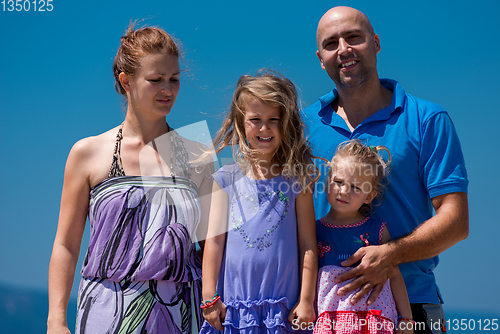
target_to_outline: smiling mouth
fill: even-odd
[[[271,141],[273,137],[263,137],[257,136],[258,140],[267,142]]]
[[[163,102],[168,102],[171,100],[169,99],[159,99],[156,101]]]
[[[344,68],[354,65],[358,63],[359,62],[354,60],[346,63],[344,63],[339,66],[340,68]]]

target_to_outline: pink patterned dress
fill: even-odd
[[[352,268],[348,267],[343,267],[339,264],[353,254],[359,248],[369,244],[374,245],[379,245],[385,223],[368,217],[358,223],[350,225],[329,225],[321,219],[317,221],[317,237],[318,241],[319,269],[317,289],[317,306],[318,318],[314,330],[315,334],[326,333],[351,334],[394,333],[394,328],[397,321],[397,311],[388,280],[385,284],[381,293],[374,303],[367,305],[368,294],[355,304],[351,304],[351,299],[357,290],[342,296],[337,295],[338,290],[352,280],[337,284],[333,281],[338,275]]]

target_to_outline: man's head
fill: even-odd
[[[356,87],[370,80],[378,80],[378,76],[376,66],[377,61],[376,56],[380,49],[379,37],[375,34],[372,26],[365,14],[353,8],[340,6],[332,8],[323,15],[319,22],[317,32],[317,41],[318,49],[317,54],[322,66],[339,89]]]

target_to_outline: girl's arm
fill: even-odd
[[[389,278],[392,292],[395,301],[398,314],[402,317],[408,319],[413,319],[411,309],[407,292],[403,278],[401,272],[397,266],[392,272]],[[401,324],[396,324],[396,333],[399,334],[406,333],[404,334],[409,334],[413,333],[412,327],[413,328],[407,320],[402,320]],[[391,240],[390,235],[386,227],[384,227],[382,237],[382,244],[387,242]],[[407,327],[412,328],[407,330]]]
[[[399,334],[403,333],[407,334],[413,333],[411,322],[406,319],[413,319],[409,301],[404,281],[402,276],[398,268],[396,267],[389,278],[392,292],[396,305],[397,312],[401,317],[406,318],[405,320],[401,320],[400,324],[396,324],[397,328],[396,333]]]
[[[314,303],[316,291],[316,284],[318,268],[317,248],[315,222],[313,202],[313,193],[309,192],[299,194],[295,201],[298,231],[297,229],[299,247],[301,279],[301,288],[298,302],[292,309],[288,317],[288,321],[297,326],[301,326],[304,322],[307,326],[314,321],[316,317],[314,309]]]
[[[49,267],[49,311],[47,323],[47,333],[69,333],[66,316],[68,304],[78,258],[88,210],[90,189],[86,162],[90,153],[88,139],[76,143],[68,156],[65,171],[58,226]]]
[[[205,242],[202,271],[203,284],[202,293],[203,301],[211,300],[216,292],[216,288],[222,260],[226,239],[228,213],[228,196],[214,180],[212,190],[212,195],[209,218],[207,238]],[[222,323],[226,314],[226,308],[222,301],[218,301],[217,303],[210,307],[203,310],[203,315],[210,325],[218,330],[223,330]]]

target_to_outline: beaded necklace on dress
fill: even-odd
[[[175,179],[177,175],[183,176],[190,179],[191,178],[191,174],[189,166],[189,157],[182,138],[178,134],[176,131],[167,124],[168,128],[168,133],[170,136],[171,147],[170,162],[170,174],[175,184]],[[126,176],[123,167],[121,157],[121,141],[123,138],[122,132],[123,122],[119,128],[116,138],[112,162],[108,174],[108,178]],[[161,163],[159,159],[158,152],[155,141],[153,139],[152,144],[157,156],[157,160],[162,172]]]

